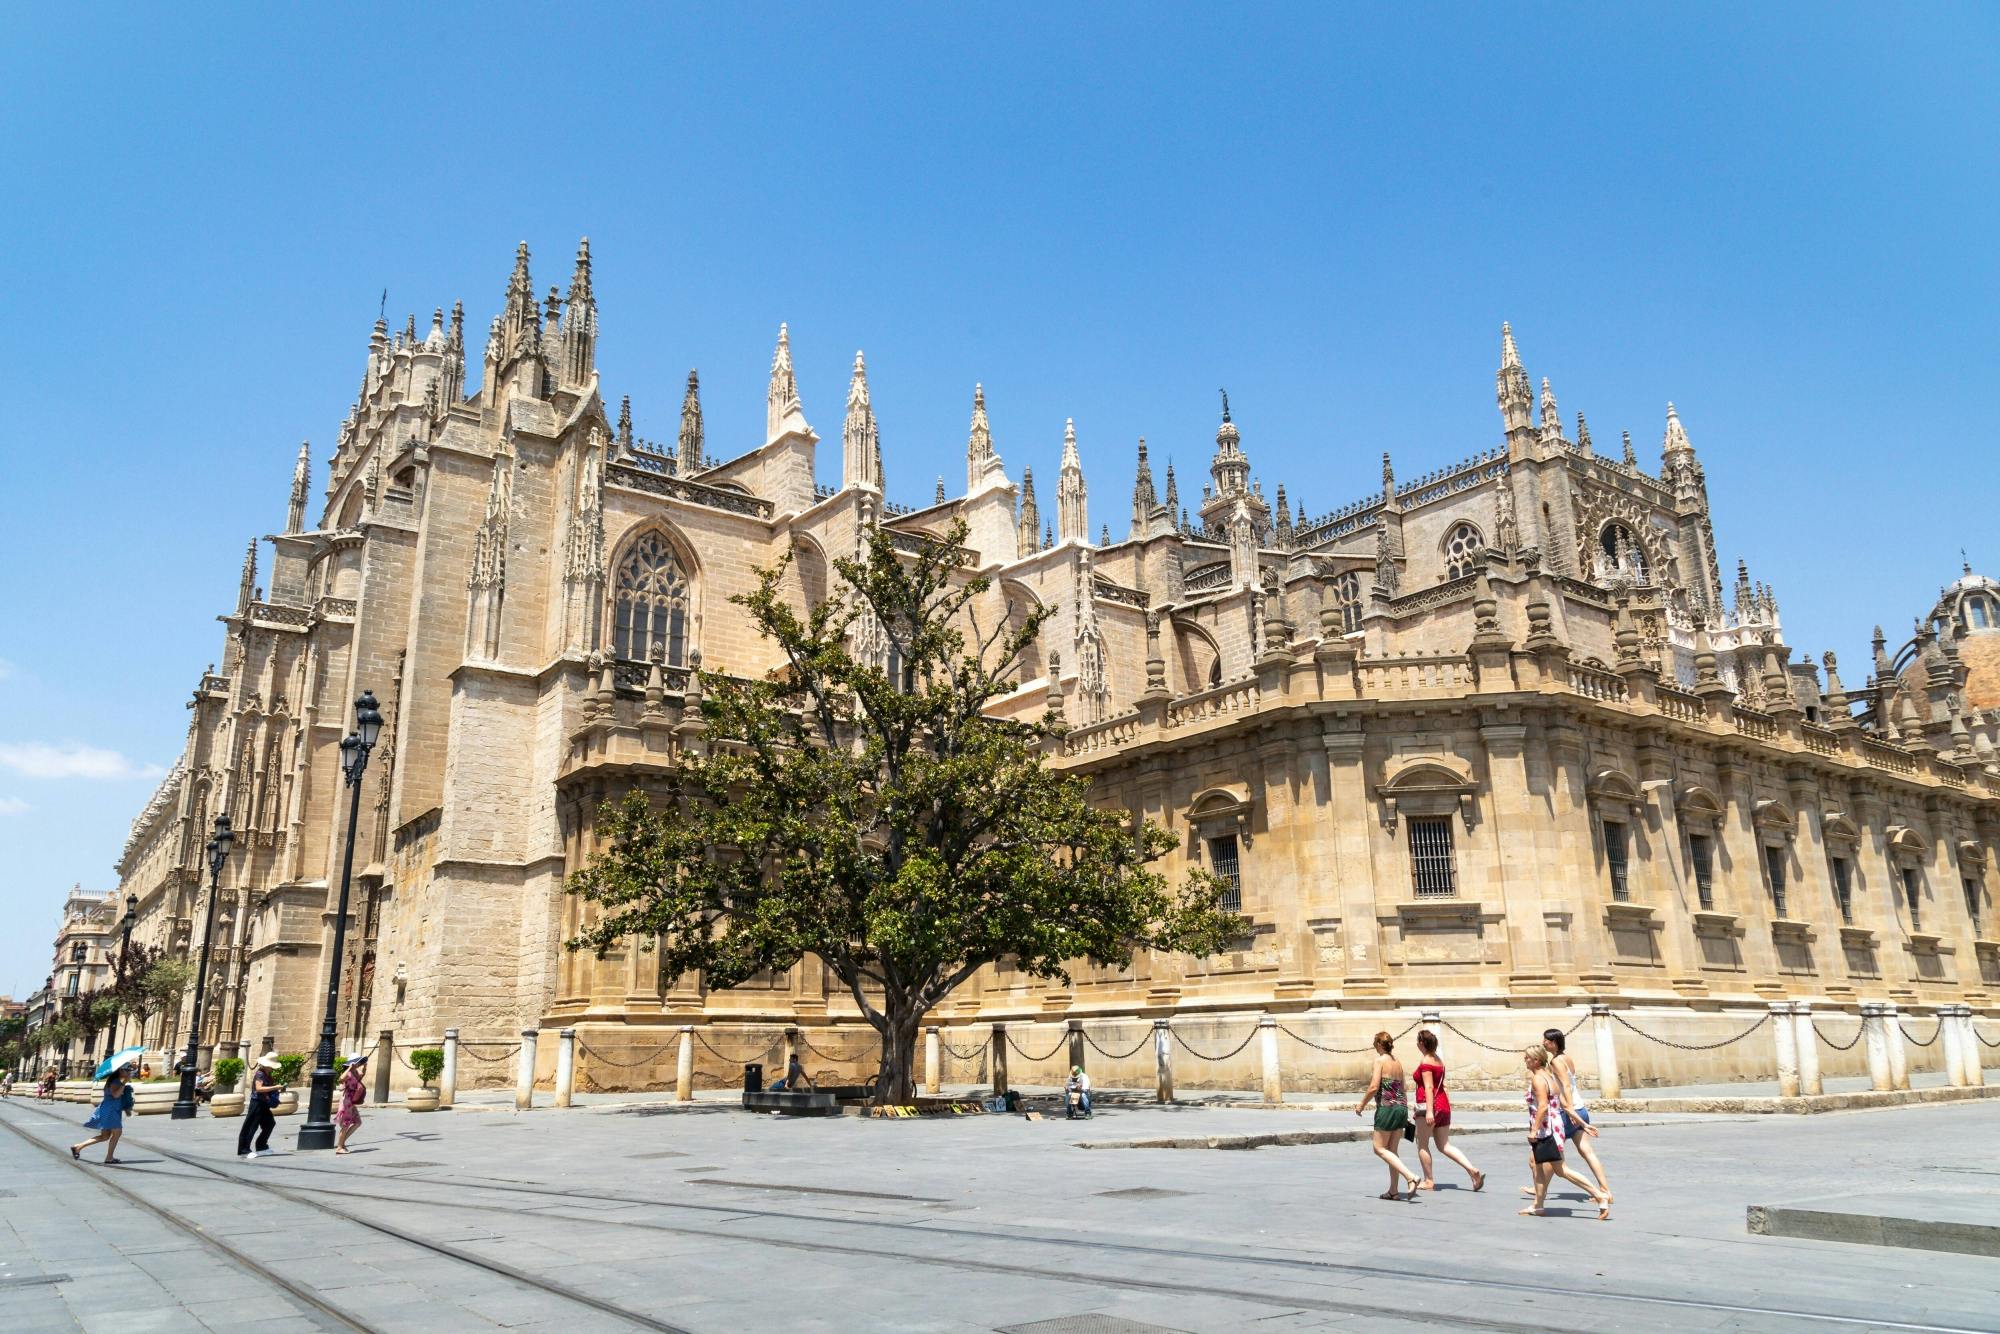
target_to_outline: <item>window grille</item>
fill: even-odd
[[[1242,904],[1240,864],[1237,836],[1233,835],[1221,835],[1208,840],[1210,871],[1227,883],[1218,906],[1225,912],[1241,912]]]
[[[1354,571],[1348,571],[1336,577],[1331,584],[1334,599],[1339,611],[1343,633],[1353,633],[1361,628],[1361,607],[1359,574]]]
[[[1784,850],[1781,846],[1767,845],[1764,849],[1765,862],[1774,911],[1778,918],[1786,917],[1786,892]]]
[[[1843,924],[1851,925],[1853,920],[1852,910],[1851,864],[1846,857],[1834,857],[1831,862],[1837,904]]]
[[[1913,932],[1921,930],[1920,911],[1920,888],[1915,868],[1903,867],[1899,872],[1904,887],[1910,918],[1910,928]]]
[[[1704,910],[1712,910],[1714,906],[1713,889],[1713,842],[1709,835],[1691,835],[1689,839],[1690,857],[1700,907]]]
[[[658,533],[649,533],[642,536],[621,562],[617,574],[614,614],[614,648],[618,658],[629,661],[649,661],[655,646],[662,651],[666,666],[686,665],[686,628],[689,599],[689,584],[670,547]]]
[[[1603,821],[1603,826],[1607,866],[1614,900],[1624,901],[1629,897],[1628,827],[1621,821]]]
[[[1442,897],[1455,895],[1455,861],[1452,830],[1449,817],[1421,817],[1408,820],[1414,894],[1418,897]]]

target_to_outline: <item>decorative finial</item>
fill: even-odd
[[[1227,423],[1232,420],[1226,388],[1220,390],[1222,407],[1222,421]]]
[[[1502,369],[1518,369],[1521,365],[1517,347],[1509,323],[1503,320],[1502,335]]]

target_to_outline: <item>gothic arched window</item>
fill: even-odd
[[[1599,542],[1605,558],[1604,565],[1608,571],[1628,573],[1636,582],[1648,582],[1648,572],[1644,549],[1630,527],[1623,522],[1613,521],[1604,526],[1600,533]]]
[[[1342,633],[1351,633],[1360,629],[1361,615],[1359,574],[1349,570],[1333,579],[1330,586],[1334,604],[1339,609]]]
[[[1447,581],[1474,573],[1478,555],[1485,549],[1484,539],[1477,528],[1469,523],[1461,522],[1453,526],[1447,534],[1442,547]]]
[[[1967,600],[1966,604],[1968,627],[1974,629],[1992,629],[1995,623],[1989,600],[1982,596],[1975,596]]]
[[[627,552],[617,568],[614,598],[614,649],[619,660],[648,661],[655,645],[661,649],[667,666],[686,665],[689,584],[678,560],[661,533],[651,532],[641,537]]]

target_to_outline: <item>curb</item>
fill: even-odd
[[[1745,1229],[1751,1234],[1986,1256],[2000,1256],[2000,1226],[1911,1219],[1889,1216],[1764,1206],[1748,1206]]]

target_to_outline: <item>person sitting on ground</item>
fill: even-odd
[[[816,1089],[816,1085],[804,1069],[797,1053],[793,1052],[790,1057],[784,1077],[770,1085],[770,1091],[796,1091],[798,1086],[802,1081],[807,1087]]]

